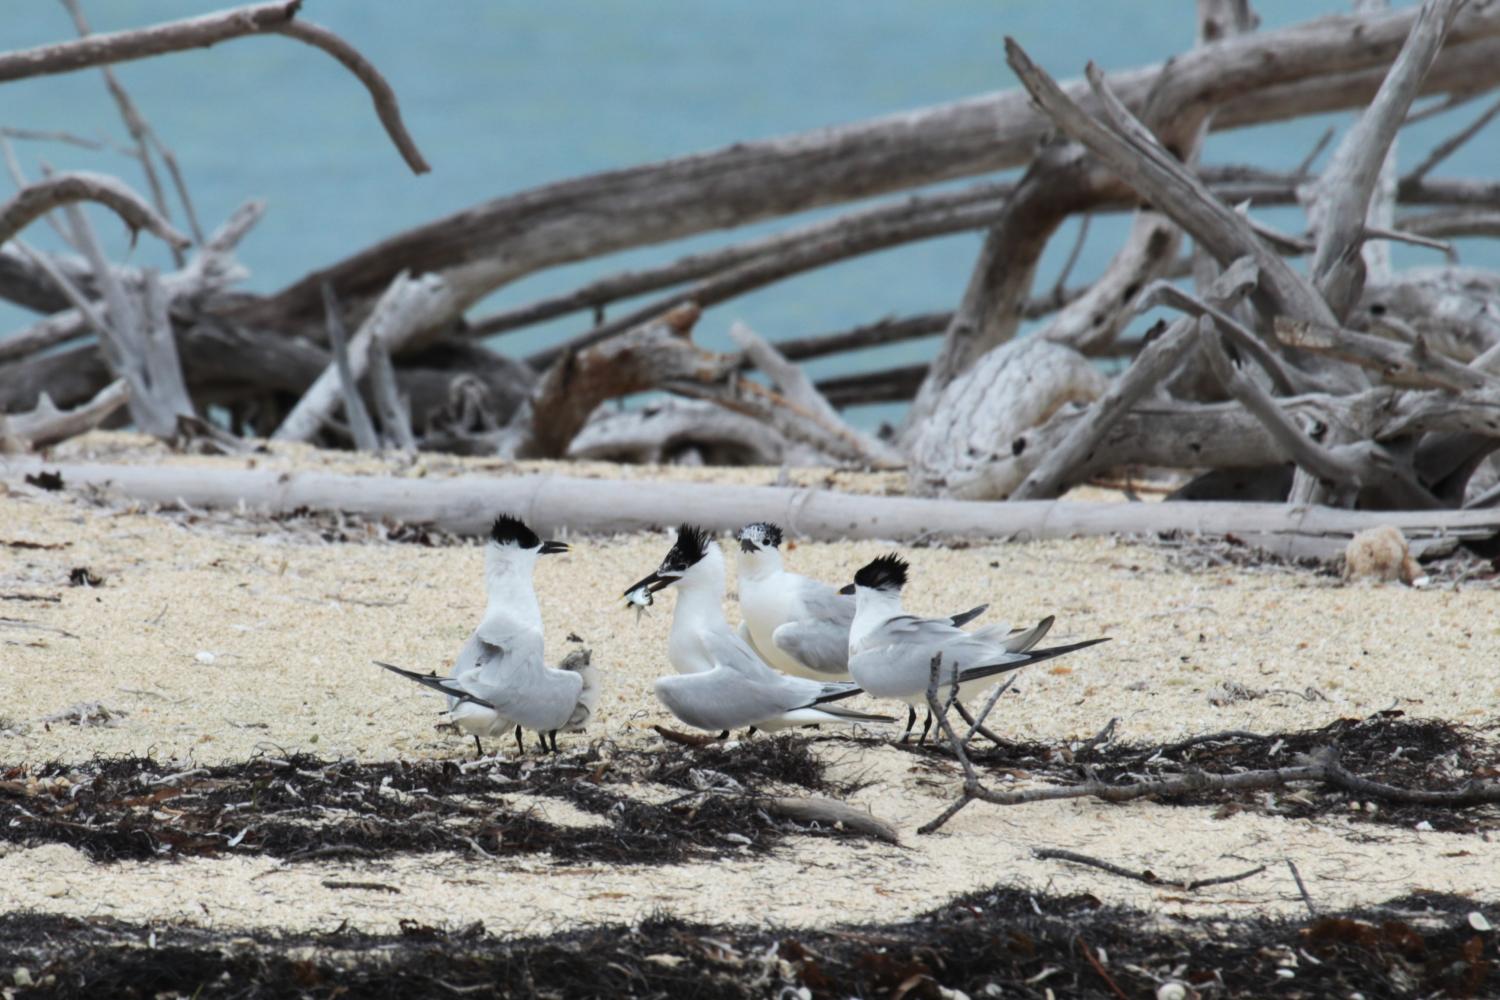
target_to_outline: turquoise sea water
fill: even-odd
[[[341,33],[375,62],[397,90],[410,128],[435,170],[413,177],[389,143],[358,83],[328,56],[284,38],[251,38],[117,68],[155,129],[175,148],[207,228],[248,197],[266,198],[269,214],[240,248],[252,289],[268,291],[391,233],[484,199],[574,175],[956,99],[1015,84],[1003,61],[1002,40],[1009,33],[1056,76],[1076,76],[1090,57],[1111,70],[1159,60],[1192,44],[1194,4],[1188,0],[857,0],[661,0],[657,2],[308,0],[303,15]],[[772,339],[828,331],[890,315],[951,307],[962,290],[980,238],[960,235],[864,257],[762,290],[709,311],[698,327],[701,342],[723,346],[730,321],[742,318]],[[119,138],[124,134],[97,73],[86,72],[3,85],[0,124]],[[477,314],[566,289],[589,277],[786,226],[786,220],[549,271],[500,290]],[[1303,158],[1327,123],[1345,123],[1347,115],[1216,135],[1204,160],[1289,168]],[[9,0],[0,45],[9,50],[69,37],[73,28],[61,5],[47,0]],[[95,0],[87,6],[96,30],[113,30],[215,10],[220,4],[158,0]],[[144,191],[138,168],[119,155],[30,142],[17,144],[25,165],[114,171]],[[815,363],[816,376],[919,361],[934,349],[930,339]],[[1480,108],[1476,104],[1413,129],[1402,139],[1401,160],[1408,165]],[[1096,219],[1075,276],[1084,277],[1101,267],[1125,230],[1122,219]],[[1336,3],[1265,0],[1256,4],[1266,28],[1348,8]],[[1492,134],[1462,150],[1440,173],[1492,175],[1500,145]],[[590,320],[580,315],[497,340],[498,348],[521,352],[583,328]],[[148,236],[134,252],[106,219],[115,254],[138,262],[169,263]],[[1467,240],[1460,248],[1466,262],[1497,265],[1493,246]],[[1048,282],[1072,243],[1065,230],[1050,251],[1039,281]],[[1398,264],[1441,262],[1435,253],[1400,247]],[[0,332],[25,325],[29,314],[3,306]],[[48,247],[50,232],[39,224],[26,237]],[[1298,226],[1296,212],[1266,216],[1279,225]],[[889,406],[858,414],[863,423],[891,413]]]

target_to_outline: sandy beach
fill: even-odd
[[[764,858],[622,868],[452,854],[286,864],[265,856],[97,864],[70,846],[0,843],[0,907],[143,921],[184,920],[231,927],[319,928],[345,920],[359,929],[390,930],[403,918],[450,925],[481,919],[492,932],[538,932],[666,912],[708,921],[805,926],[905,918],[962,892],[1001,882],[1185,913],[1288,914],[1303,905],[1280,862],[1294,857],[1317,900],[1331,907],[1371,903],[1421,889],[1491,898],[1500,878],[1500,845],[1489,835],[1353,826],[1346,816],[1304,820],[1145,803],[1112,806],[1091,800],[1012,807],[973,805],[933,837],[914,832],[955,797],[960,778],[955,764],[822,734],[814,749],[838,778],[866,783],[851,799],[899,826],[903,843],[797,837]],[[372,658],[443,672],[483,607],[478,544],[428,546],[382,540],[378,526],[230,513],[138,510],[118,502],[18,486],[0,498],[0,766],[144,753],[184,769],[271,753],[368,760],[472,758],[473,744],[434,729],[440,699],[371,666]],[[987,620],[1022,624],[1055,613],[1058,642],[1103,635],[1113,641],[1024,674],[994,719],[1003,736],[1062,744],[1087,738],[1118,717],[1117,738],[1146,743],[1223,730],[1294,731],[1391,709],[1478,726],[1493,724],[1500,699],[1500,630],[1492,588],[1354,583],[1297,569],[1188,565],[1160,546],[1097,539],[909,550],[908,610],[937,613],[990,601]],[[592,650],[607,687],[590,732],[561,738],[565,755],[598,740],[639,750],[662,745],[651,724],[674,725],[651,695],[652,679],[664,673],[671,593],[639,619],[619,601],[620,590],[656,566],[672,537],[665,532],[613,537],[572,536],[572,552],[541,563],[536,576],[552,660],[580,642]],[[391,473],[392,462],[296,449],[243,458],[171,457],[124,435],[92,435],[60,449],[60,457],[295,467]],[[1263,876],[1188,894],[1032,858],[1041,845],[1093,853],[1128,866],[1197,876],[1269,864]],[[794,569],[839,584],[887,544],[792,544],[785,560]],[[657,475],[759,483],[774,481],[777,469],[666,470],[571,467],[585,475]],[[899,490],[897,478],[797,470],[798,481],[876,492]],[[512,473],[513,464],[426,459],[404,474]],[[379,880],[400,893],[348,893],[323,887],[330,879]],[[79,725],[60,716],[94,702],[110,713],[106,724]],[[539,806],[556,822],[592,822],[550,801]],[[98,585],[69,585],[84,568]],[[727,615],[737,623],[731,579]]]

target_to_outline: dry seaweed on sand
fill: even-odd
[[[665,864],[770,851],[788,835],[853,836],[851,831],[795,823],[761,809],[760,796],[792,786],[809,791],[829,790],[820,765],[801,740],[790,737],[704,752],[670,749],[647,754],[600,745],[555,758],[485,761],[469,765],[452,761],[332,762],[307,755],[261,756],[242,762],[187,769],[142,757],[99,758],[84,764],[52,763],[0,771],[0,840],[29,845],[47,842],[67,844],[100,861],[248,854],[296,860],[452,851],[502,855],[547,853],[559,861],[623,864]],[[517,796],[562,800],[599,822],[567,826],[549,821],[537,810],[510,800]],[[628,788],[644,780],[689,791],[659,804],[634,797]]]
[[[507,939],[488,934],[480,924],[450,930],[403,922],[400,934],[372,935],[341,928],[328,933],[287,935],[266,931],[228,932],[183,925],[143,925],[25,913],[0,916],[0,968],[24,970],[26,979],[51,996],[337,996],[349,999],[402,996],[757,997],[780,995],[936,998],[953,995],[1097,998],[1153,996],[1169,982],[1183,985],[1183,996],[1296,998],[1406,995],[1466,997],[1493,995],[1500,986],[1493,937],[1475,927],[1480,905],[1458,896],[1409,896],[1360,911],[1291,920],[1165,919],[1142,910],[1104,905],[1091,895],[1057,896],[997,886],[958,899],[903,923],[795,931],[702,925],[656,916],[633,926],[588,927],[550,936]]]
[[[1397,787],[1430,791],[1456,789],[1471,780],[1500,777],[1500,746],[1485,730],[1438,719],[1413,719],[1394,709],[1360,719],[1341,719],[1315,729],[1265,734],[1236,731],[1204,734],[1167,745],[1082,741],[1071,745],[1008,741],[996,746],[980,738],[970,744],[970,759],[981,774],[1073,785],[1092,776],[1112,785],[1184,776],[1196,772],[1212,775],[1290,767],[1319,749],[1332,748],[1343,767],[1361,777]],[[1500,808],[1490,804],[1464,807],[1393,802],[1369,802],[1338,788],[1310,785],[1275,792],[1202,790],[1157,799],[1167,805],[1218,806],[1221,816],[1245,809],[1294,819],[1336,815],[1358,822],[1446,832],[1472,833],[1500,829]],[[944,743],[904,744],[907,751],[940,758],[950,755]]]

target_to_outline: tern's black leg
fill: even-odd
[[[545,753],[548,749],[546,732],[538,731],[537,736],[540,749]]]
[[[557,742],[557,730],[552,730],[548,735],[550,738],[550,752],[554,754],[559,753]]]
[[[907,724],[902,736],[899,742],[904,744],[908,740],[915,725],[916,717],[915,706],[909,706]]]
[[[717,738],[720,740],[727,740],[730,736],[730,730],[726,729],[721,731]]]
[[[519,755],[524,756],[525,752],[521,725],[517,725],[514,733],[517,744]]]
[[[933,715],[929,708],[925,718],[921,734],[917,742],[918,746],[924,745],[932,725],[933,721]]]
[[[474,735],[474,739],[476,747],[476,759],[482,759],[484,755],[481,741],[477,735]]]
[[[754,736],[757,732],[757,728],[752,725],[746,730],[745,737],[747,739]]]

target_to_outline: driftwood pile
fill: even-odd
[[[1006,55],[1023,88],[884,118],[555,183],[499,198],[383,240],[267,296],[232,290],[246,274],[233,255],[262,210],[251,202],[210,235],[201,231],[175,163],[108,66],[257,33],[281,34],[331,53],[364,83],[393,142],[414,173],[428,169],[381,74],[342,39],[298,17],[298,2],[267,3],[111,35],[92,35],[76,14],[82,38],[0,57],[0,81],[101,67],[152,188],[149,201],[109,177],[65,172],[30,181],[5,145],[19,193],[0,209],[0,296],[40,313],[35,325],[0,338],[0,442],[37,449],[93,426],[129,421],[160,438],[232,450],[244,436],[352,447],[623,460],[846,464],[907,470],[911,493],[966,499],[1047,499],[1120,466],[1177,470],[1183,499],[1284,501],[1391,511],[1490,506],[1500,499],[1490,458],[1500,443],[1500,274],[1458,267],[1445,238],[1500,235],[1500,182],[1435,175],[1443,161],[1500,113],[1497,103],[1399,177],[1393,152],[1401,127],[1481,97],[1500,84],[1500,2],[1429,0],[1416,9],[1368,10],[1259,33],[1247,0],[1198,0],[1198,46],[1161,64],[1059,85],[1011,39]],[[839,333],[770,341],[739,325],[732,354],[704,351],[690,339],[701,310],[796,274],[899,244],[973,229],[987,234],[964,297],[952,310],[881,320]],[[591,282],[567,294],[475,316],[472,308],[499,287],[546,268],[885,193],[897,197],[832,218]],[[1362,108],[1319,171],[1325,141],[1291,172],[1199,162],[1207,132]],[[1103,272],[1087,285],[1034,288],[1040,254],[1065,220],[1103,212],[1132,212],[1130,234]],[[175,248],[177,269],[164,275],[107,261],[77,203],[92,200]],[[930,364],[813,383],[796,363],[848,350],[941,334]],[[593,319],[572,338],[523,359],[485,345],[495,335],[575,313]],[[855,403],[910,400],[905,424],[878,438],[849,426],[839,411]],[[36,220],[49,219],[78,255],[37,252],[17,235]],[[1395,272],[1385,246],[1394,239],[1432,248],[1438,266]],[[1306,209],[1306,233],[1277,232],[1253,212],[1282,204]],[[191,236],[174,227],[156,160],[172,178]],[[924,186],[1013,168],[1021,176],[932,192]],[[1136,336],[1131,321],[1151,307],[1177,314]],[[621,409],[615,401],[651,391],[666,394],[645,407]],[[1112,377],[1097,359],[1129,359]]]

